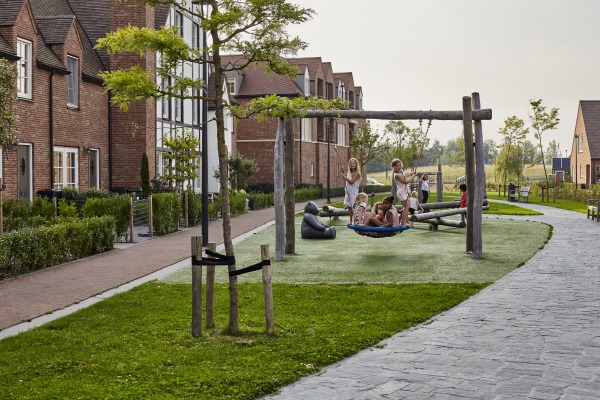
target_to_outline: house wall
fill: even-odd
[[[579,109],[575,130],[575,134],[583,136],[583,146],[579,150],[576,142],[573,147],[573,151],[577,153],[574,155],[572,151],[571,161],[571,165],[573,165],[572,172],[575,175],[572,175],[573,182],[577,182],[577,184],[584,184],[588,185],[592,183],[592,176],[595,175],[591,173],[591,163],[590,150],[588,145],[587,134],[585,130],[585,126],[581,109]]]

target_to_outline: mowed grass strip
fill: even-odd
[[[262,284],[239,284],[240,336],[225,335],[228,315],[228,289],[226,285],[216,286],[216,318],[218,330],[204,331],[200,338],[191,338],[191,286],[152,282],[25,333],[0,341],[0,377],[3,399],[183,399],[252,399],[271,392],[327,365],[374,345],[398,332],[420,323],[460,303],[484,287],[482,283],[392,285],[309,285],[273,284],[276,331],[274,335],[264,335],[265,326]]]

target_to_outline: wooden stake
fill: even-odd
[[[484,157],[483,140],[482,125],[481,121],[474,121],[475,149],[475,178],[473,208],[473,216],[472,220],[473,232],[473,258],[478,259],[482,258],[482,204],[484,200],[485,186],[485,170]],[[473,111],[480,109],[480,102],[479,93],[472,93],[473,103]]]
[[[214,314],[214,303],[215,281],[215,271],[216,267],[213,265],[207,265],[206,292],[206,325],[207,329],[213,328],[215,327]],[[217,244],[213,242],[209,242],[207,245],[207,248],[212,251],[216,251]],[[212,258],[211,256],[208,257]]]
[[[199,337],[201,334],[202,308],[202,266],[198,265],[192,265],[192,337]],[[191,243],[192,259],[201,260],[202,256],[202,236],[193,236],[191,239]]]
[[[266,331],[267,334],[274,334],[274,310],[272,289],[271,276],[271,265],[264,265],[262,269],[263,291],[265,303]],[[270,260],[269,246],[266,244],[261,246],[261,261]]]
[[[149,229],[149,233],[150,237],[153,237],[153,210],[152,195],[149,195],[148,198],[148,217]]]
[[[463,118],[464,138],[465,164],[467,184],[467,222],[466,245],[466,252],[473,252],[473,225],[472,221],[473,215],[473,209],[475,186],[475,168],[473,142],[473,124],[472,99],[468,96],[463,96]]]
[[[130,237],[130,243],[133,243],[134,229],[134,216],[133,201],[133,197],[130,196],[129,198],[130,210],[130,219],[129,223]]]
[[[190,227],[189,226],[188,217],[188,191],[184,192],[184,219],[186,228]]]

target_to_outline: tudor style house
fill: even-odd
[[[229,93],[241,105],[247,104],[254,98],[274,94],[291,98],[301,96],[315,96],[326,99],[341,98],[349,103],[349,108],[361,110],[363,98],[361,86],[355,86],[352,73],[334,73],[331,63],[322,61],[321,57],[295,58],[287,59],[290,63],[298,68],[298,74],[295,79],[265,73],[261,67],[250,66],[240,73],[232,70],[243,61],[239,55],[222,56],[224,68],[231,70],[227,73]],[[331,118],[305,118],[300,120],[295,120],[294,132],[296,140],[295,151],[294,181],[298,183],[320,184],[326,185],[329,176],[331,187],[342,187],[344,183],[340,176],[342,167],[347,170],[347,163],[350,156],[350,143],[354,130],[367,124],[365,119]],[[277,121],[274,117],[262,122],[255,118],[236,121],[233,151],[255,161],[260,171],[253,177],[248,179],[248,183],[272,182],[274,171],[274,145],[277,127]]]
[[[576,122],[570,161],[572,168],[572,181],[580,185],[585,185],[585,187],[600,182],[600,100],[592,101],[585,101],[581,100],[579,104],[578,113]]]
[[[105,94],[99,73],[104,70],[126,69],[136,64],[154,74],[159,57],[149,52],[142,57],[136,54],[108,55],[106,51],[93,49],[97,40],[120,27],[131,25],[142,27],[176,26],[186,41],[197,49],[203,46],[199,21],[192,16],[180,13],[167,6],[153,8],[136,1],[87,0],[2,0],[0,4],[0,57],[15,63],[18,68],[18,95],[16,111],[19,118],[17,142],[1,154],[0,175],[5,185],[5,196],[32,199],[37,192],[72,187],[82,190],[98,188],[118,191],[140,186],[141,157],[144,152],[148,155],[151,177],[160,176],[162,171],[162,153],[170,150],[162,147],[162,138],[187,128],[199,136],[202,103],[198,100],[184,100],[169,98],[134,102],[126,113],[109,104],[109,95]],[[183,76],[199,77],[202,71],[199,65],[184,65],[168,79],[177,79]]]

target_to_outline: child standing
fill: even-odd
[[[356,200],[356,204],[354,210],[354,219],[353,223],[356,225],[365,225],[365,221],[367,214],[366,210],[367,206],[368,195],[364,192],[360,192],[357,196]]]
[[[348,170],[346,174],[343,167],[341,168],[342,176],[345,181],[345,192],[344,205],[348,207],[350,222],[352,224],[354,219],[353,216],[354,212],[353,208],[357,197],[359,192],[359,187],[361,176],[358,166],[358,162],[356,158],[350,158],[348,162]]]
[[[422,202],[423,204],[427,203],[428,198],[429,194],[429,185],[428,176],[427,174],[423,174],[421,181]]]
[[[461,192],[461,197],[459,207],[463,208],[467,207],[467,187],[464,183],[459,186]],[[465,223],[466,218],[466,214],[461,214],[461,221]]]
[[[402,226],[410,225],[408,222],[408,200],[410,192],[410,185],[416,173],[412,172],[405,174],[403,170],[403,165],[402,161],[398,159],[394,159],[392,162],[392,168],[394,172],[394,180],[396,181],[397,189],[397,195],[398,201],[400,201],[403,207],[403,210],[401,216],[401,222]]]

